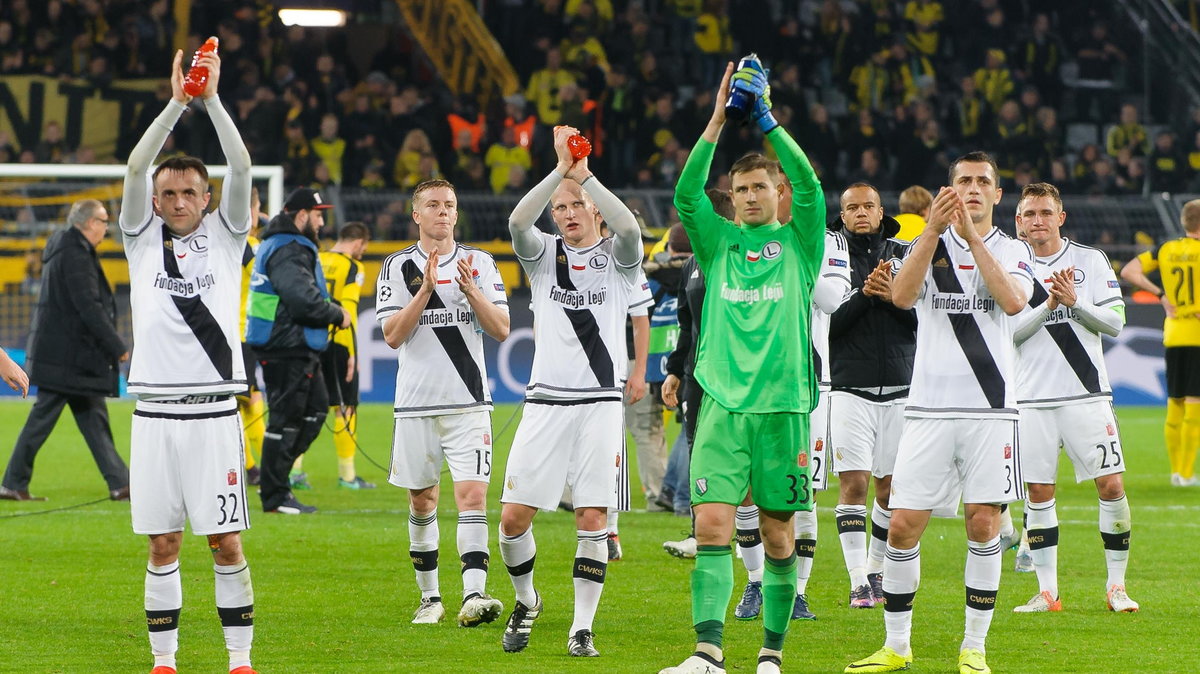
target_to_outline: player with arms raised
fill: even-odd
[[[243,437],[234,395],[248,388],[237,331],[242,257],[251,223],[251,157],[217,94],[220,60],[212,51],[201,56],[198,64],[209,69],[209,80],[201,96],[229,165],[218,209],[209,213],[208,171],[200,160],[189,156],[168,159],[149,176],[149,167],[192,98],[183,91],[182,52],[176,52],[172,69],[172,99],[130,153],[119,220],[129,265],[134,342],[128,390],[138,397],[131,426],[131,510],[134,532],[150,537],[149,560],[145,580],[145,609],[156,674],[174,674],[182,591],[178,558],[184,525],[189,519],[193,533],[206,536],[214,559],[216,606],[225,634],[231,674],[251,674],[250,651],[253,633],[253,592],[239,532],[249,527],[244,474]]]
[[[1101,335],[1118,336],[1126,320],[1120,287],[1105,253],[1061,237],[1060,227],[1066,219],[1058,189],[1047,183],[1033,183],[1024,187],[1015,218],[1034,251],[1038,281],[1026,309],[1018,318],[1014,336],[1018,349],[1018,401],[1021,419],[1019,427],[1022,469],[1028,487],[1027,534],[1040,592],[1014,612],[1024,613],[1062,610],[1057,580],[1058,521],[1054,497],[1060,443],[1075,467],[1077,481],[1094,480],[1099,498],[1099,526],[1108,568],[1106,595],[1109,610],[1135,613],[1140,607],[1124,590],[1131,531],[1131,515],[1122,480],[1125,463],[1106,370]]]
[[[506,466],[500,530],[500,550],[517,595],[502,639],[505,652],[519,652],[527,646],[532,625],[544,606],[532,580],[536,548],[531,525],[538,509],[556,509],[565,483],[571,490],[577,528],[577,550],[573,565],[575,608],[566,649],[571,656],[598,657],[592,628],[607,569],[607,509],[627,506],[628,486],[620,479],[624,437],[622,397],[628,364],[625,336],[626,313],[652,304],[651,292],[640,280],[643,251],[639,227],[633,213],[590,172],[586,158],[575,160],[567,144],[577,130],[562,126],[553,132],[558,166],[519,201],[508,220],[514,248],[531,284],[535,351],[523,416],[515,435]],[[552,236],[533,227],[548,203],[559,234]],[[601,215],[615,236],[600,238]]]
[[[722,644],[725,616],[733,587],[732,548],[736,508],[749,488],[758,507],[766,558],[763,586],[764,641],[756,669],[761,674],[779,672],[784,639],[793,608],[797,567],[792,524],[793,512],[813,509],[808,462],[802,467],[797,457],[808,450],[809,414],[817,403],[817,373],[812,366],[810,315],[813,288],[821,268],[825,234],[823,190],[806,156],[772,115],[765,73],[751,66],[735,73],[730,63],[717,92],[714,113],[686,163],[675,192],[675,204],[708,284],[694,377],[705,392],[698,419],[690,471],[697,544],[696,566],[692,576],[692,618],[697,637],[695,653],[666,673],[681,674],[725,671]],[[704,190],[719,134],[724,126],[731,83],[756,100],[752,115],[778,155],[793,190],[790,223],[781,225],[777,214],[783,179],[775,162],[755,153],[741,158],[730,169],[732,197],[740,226],[716,214]]]

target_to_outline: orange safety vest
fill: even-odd
[[[479,143],[484,133],[485,127],[485,120],[483,115],[479,114],[475,123],[471,123],[464,118],[454,113],[450,113],[447,117],[451,132],[451,137],[453,144],[453,148],[457,150],[461,149],[458,139],[459,133],[464,129],[471,131],[471,149],[476,152],[480,151]]]
[[[505,127],[513,129],[516,144],[528,150],[531,149],[532,142],[537,120],[535,116],[529,115],[521,122],[517,123],[511,116],[505,119]]]

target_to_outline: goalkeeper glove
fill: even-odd
[[[738,89],[755,96],[755,103],[751,115],[764,134],[780,125],[771,112],[770,88],[767,78],[768,73],[749,66],[743,68],[735,73],[732,78],[732,87]]]

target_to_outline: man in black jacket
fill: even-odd
[[[36,455],[54,427],[64,406],[69,406],[114,500],[129,499],[129,471],[115,449],[104,397],[118,395],[118,363],[128,358],[128,350],[116,330],[116,304],[95,250],[107,233],[109,215],[101,201],[85,200],[74,203],[66,219],[70,227],[51,236],[43,253],[43,282],[29,341],[27,365],[31,382],[39,387],[36,401],[19,436],[0,488],[0,498],[11,500],[45,500],[28,494]]]
[[[916,315],[913,310],[899,310],[891,302],[892,259],[902,259],[907,244],[894,238],[901,224],[884,214],[878,191],[867,183],[854,183],[841,194],[840,222],[849,246],[852,291],[841,306],[832,314],[829,334],[832,390],[830,400],[830,441],[839,478],[839,501],[835,511],[840,539],[851,582],[850,607],[869,608],[883,602],[881,575],[890,517],[889,492],[915,354]],[[866,530],[868,478],[873,475],[876,483],[869,551]]]
[[[316,246],[319,229],[324,225],[323,210],[331,208],[313,188],[295,189],[285,202],[283,211],[270,221],[256,254],[247,309],[247,343],[252,345],[261,364],[268,401],[269,416],[263,445],[260,494],[264,511],[288,514],[314,513],[317,508],[300,503],[289,490],[288,475],[293,462],[309,448],[324,424],[329,404],[320,364],[320,353],[327,347],[330,326],[345,328],[350,325],[350,313],[330,301]]]

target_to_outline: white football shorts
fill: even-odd
[[[839,473],[847,471],[869,471],[876,478],[886,477],[894,472],[898,447],[904,424],[904,409],[907,398],[883,402],[874,402],[848,392],[839,391],[831,393],[830,410],[830,438],[835,471]]]
[[[1026,483],[1055,484],[1057,475],[1060,444],[1064,448],[1074,467],[1077,483],[1125,471],[1125,458],[1118,427],[1111,403],[1107,400],[1091,400],[1086,402],[1056,407],[1021,407],[1019,429],[1022,466]]]
[[[392,445],[392,458],[388,482],[395,486],[410,489],[424,489],[440,483],[443,461],[449,466],[451,478],[454,482],[470,481],[489,482],[492,471],[492,436],[490,411],[472,411],[463,413],[432,416],[395,418]]]
[[[1009,419],[980,419],[907,417],[904,423],[891,484],[890,508],[894,509],[931,510],[941,509],[956,501],[960,492],[964,503],[981,503],[1002,504],[1024,499],[1024,489],[1021,467],[1017,421]]]
[[[819,387],[817,405],[809,416],[809,428],[811,450],[810,475],[813,491],[822,491],[828,488],[827,471],[828,473],[831,441],[830,436],[830,391]]]
[[[624,444],[623,405],[621,400],[608,400],[579,403],[572,401],[549,401],[527,398],[508,458],[501,501],[550,510],[556,508],[562,497],[564,485],[570,488],[574,507],[627,508],[628,492],[627,472],[624,468]]]
[[[182,531],[189,520],[193,534],[206,535],[241,531],[249,527],[244,474],[243,428],[234,397],[230,394],[215,402],[183,403],[137,401],[131,427],[130,494],[132,524],[135,533],[149,535]]]

